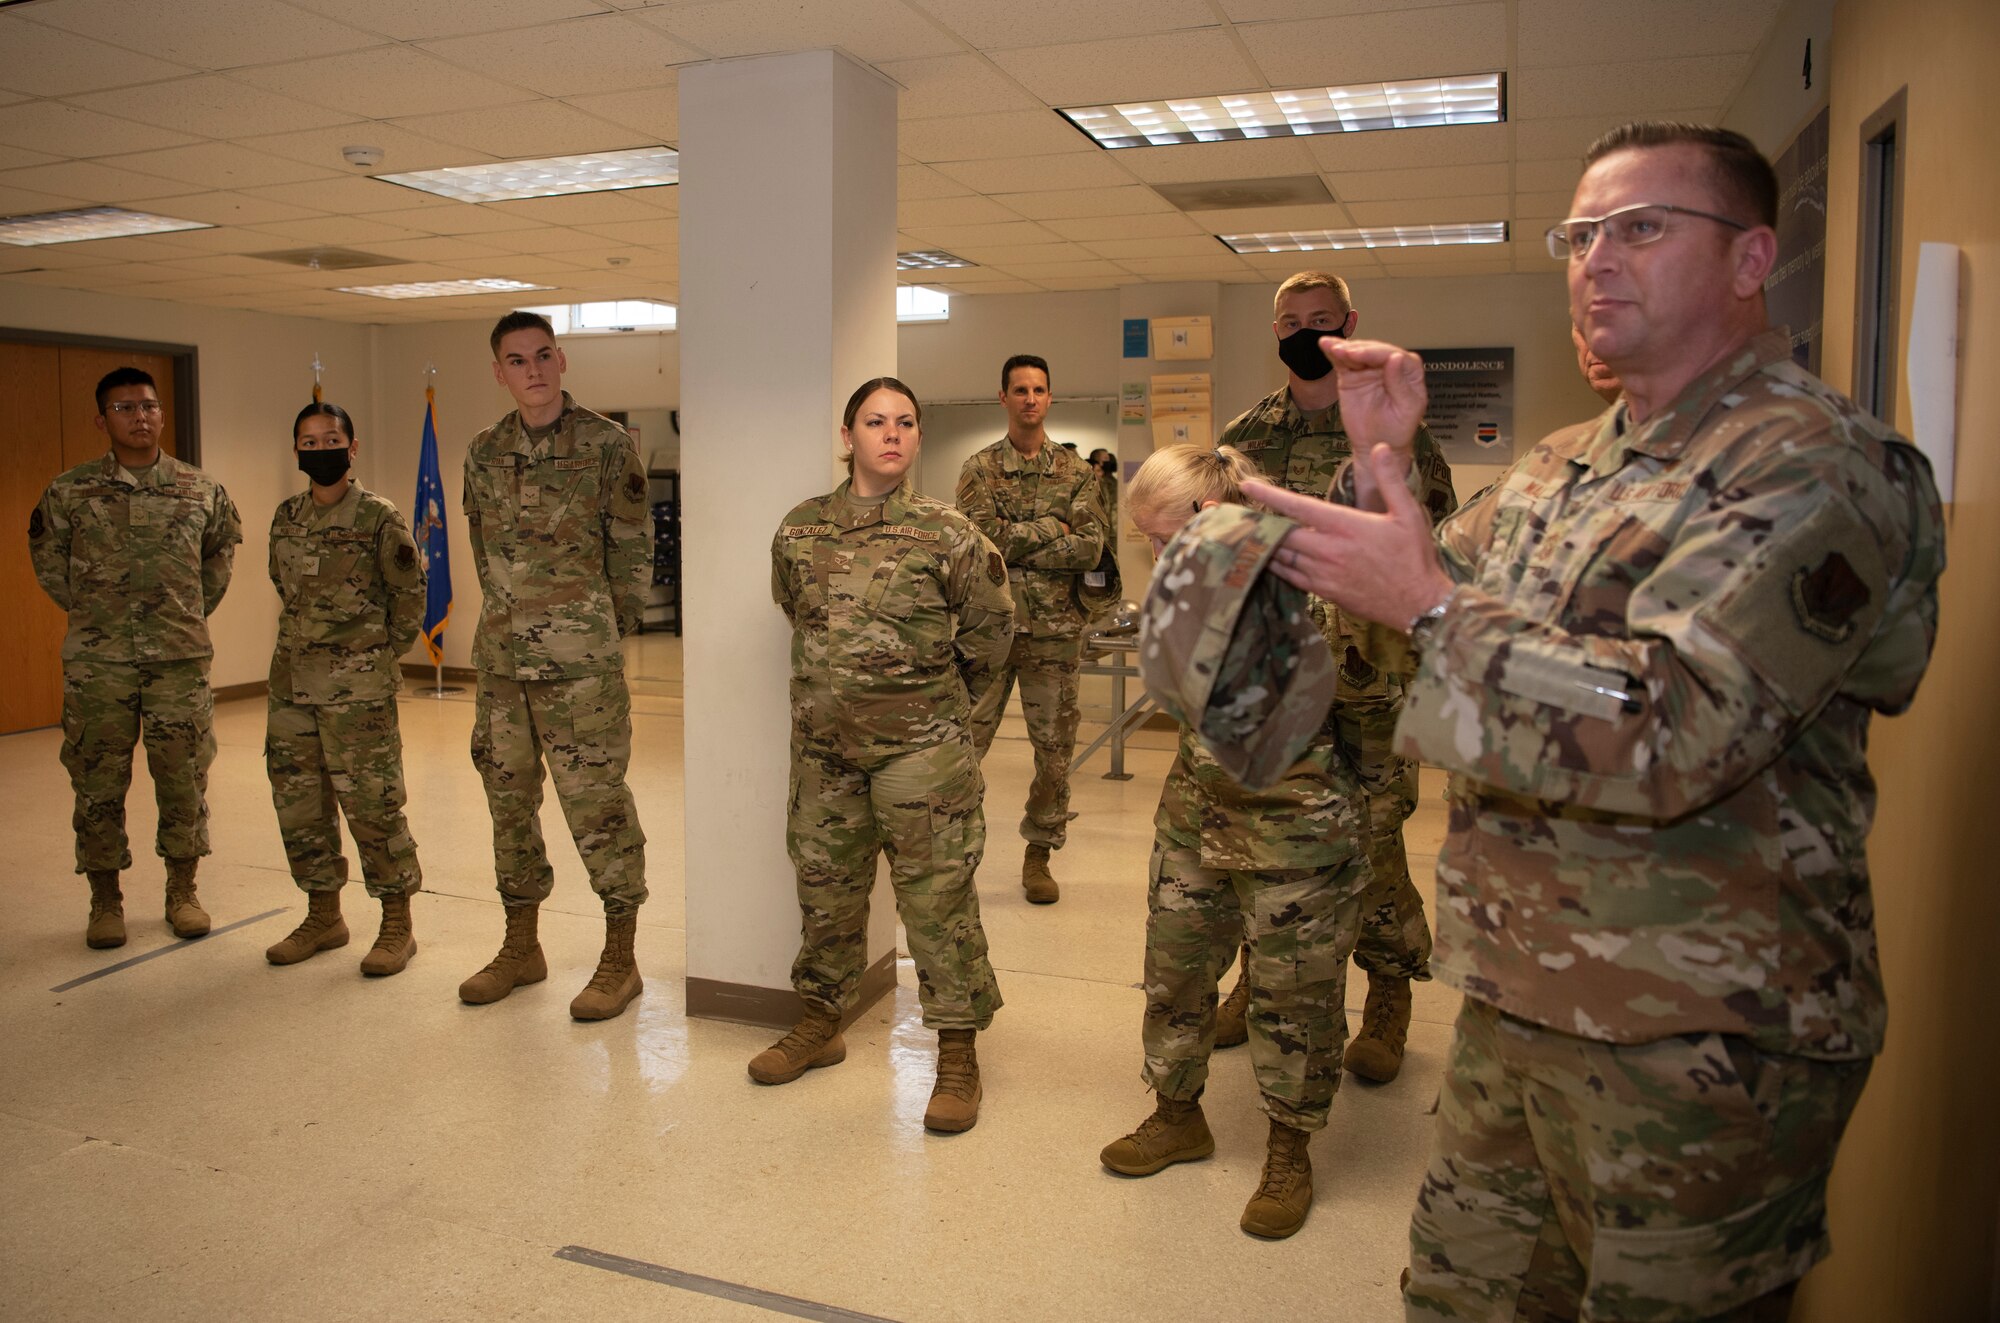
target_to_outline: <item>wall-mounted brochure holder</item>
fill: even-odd
[[[1210,317],[1202,316],[1191,317],[1153,318],[1150,323],[1152,356],[1156,360],[1205,360],[1213,357],[1213,337]]]

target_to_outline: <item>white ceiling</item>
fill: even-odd
[[[332,292],[337,285],[504,275],[557,287],[536,301],[677,296],[677,195],[671,188],[472,206],[369,179],[339,155],[352,142],[382,147],[381,173],[676,142],[676,68],[707,59],[837,46],[900,85],[900,247],[949,249],[979,266],[907,276],[962,294],[1084,289],[1186,279],[1265,283],[1298,266],[1296,256],[1236,257],[1212,237],[1224,231],[1509,219],[1514,240],[1503,247],[1342,254],[1346,275],[1406,277],[1547,268],[1539,233],[1565,211],[1582,147],[1609,125],[1638,116],[1717,120],[1743,83],[1781,0],[664,0],[35,0],[0,12],[0,215],[113,203],[216,224],[216,229],[27,249],[0,247],[0,279],[361,322],[483,318],[521,296],[389,302]],[[1052,106],[1499,70],[1508,74],[1509,123],[1103,152]],[[1318,173],[1336,201],[1314,206],[1180,213],[1148,186]],[[245,254],[314,245],[360,248],[404,263],[355,272],[299,270]]]

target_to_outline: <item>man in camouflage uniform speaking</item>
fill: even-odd
[[[142,733],[158,806],[157,851],[167,862],[165,917],[178,937],[206,935],[211,924],[194,891],[198,860],[210,852],[205,782],[216,751],[208,675],[213,649],[206,621],[227,589],[242,528],[237,510],[215,479],[159,449],[166,423],[152,377],[142,370],[125,366],[105,375],[96,387],[96,426],[112,443],[109,452],[63,473],[51,483],[29,520],[30,552],[37,579],[69,617],[62,652],[64,677],[62,761],[74,785],[78,872],[87,874],[92,896],[86,943],[93,948],[119,947],[126,941],[119,873],[133,865],[124,826],[133,750]]]
[[[633,951],[637,910],[646,898],[643,834],[626,778],[632,734],[620,639],[639,629],[652,560],[645,471],[629,437],[620,426],[577,405],[559,383],[567,362],[546,319],[527,311],[502,317],[490,335],[495,375],[519,407],[473,441],[465,462],[464,509],[484,601],[472,651],[478,682],[472,755],[485,786],[494,827],[496,875],[508,918],[505,940],[495,960],[460,986],[463,1001],[488,1004],[548,974],[537,933],[539,908],[554,880],[539,824],[544,760],[607,922],[606,943],[596,974],[569,1007],[577,1020],[618,1016],[643,987]]]
[[[1417,803],[1417,764],[1396,754],[1393,734],[1403,700],[1403,676],[1374,667],[1357,645],[1355,623],[1318,603],[1323,630],[1339,662],[1340,683],[1334,717],[1343,749],[1367,796],[1369,886],[1361,899],[1362,928],[1353,959],[1369,976],[1362,1026],[1346,1049],[1345,1067],[1366,1078],[1386,1084],[1400,1072],[1411,1011],[1411,979],[1428,980],[1431,937],[1420,896],[1410,878],[1401,829]],[[1286,490],[1324,497],[1335,472],[1351,453],[1332,364],[1318,346],[1321,336],[1348,337],[1359,322],[1345,281],[1329,272],[1307,270],[1285,279],[1273,298],[1278,354],[1288,370],[1288,382],[1227,425],[1220,443],[1236,447]],[[1457,508],[1450,470],[1429,431],[1420,425],[1414,442],[1421,503],[1435,523]],[[1218,1025],[1218,1045],[1244,1042],[1248,981],[1244,978],[1224,1003]]]
[[[1885,1012],[1865,849],[1874,796],[1864,754],[1871,713],[1899,713],[1911,703],[1934,641],[1944,544],[1938,497],[1921,454],[1791,361],[1786,333],[1768,326],[1762,289],[1775,257],[1776,178],[1740,135],[1697,126],[1640,123],[1614,130],[1590,149],[1569,219],[1550,231],[1551,252],[1566,260],[1572,311],[1592,351],[1623,380],[1624,401],[1595,420],[1549,436],[1435,535],[1405,486],[1410,435],[1423,407],[1421,363],[1391,345],[1333,345],[1350,429],[1367,452],[1336,490],[1356,511],[1253,484],[1254,495],[1306,523],[1278,552],[1278,572],[1358,616],[1408,633],[1418,660],[1397,742],[1452,772],[1452,814],[1438,873],[1437,970],[1466,994],[1447,1068],[1431,1164],[1414,1213],[1406,1304],[1409,1318],[1782,1319],[1798,1278],[1826,1252],[1825,1185],[1839,1138],[1883,1039]]]
[[[1009,416],[1007,437],[974,453],[963,465],[956,492],[956,503],[1005,558],[1015,610],[1015,641],[997,679],[980,700],[971,720],[975,748],[982,759],[990,746],[1018,676],[1023,714],[1034,751],[1035,772],[1020,830],[1027,843],[1022,875],[1025,898],[1038,905],[1057,902],[1060,889],[1049,868],[1049,854],[1065,845],[1069,817],[1069,770],[1079,721],[1078,692],[1086,614],[1078,595],[1082,575],[1097,568],[1111,537],[1099,490],[1099,474],[1071,450],[1049,443],[1044,421],[1051,403],[1048,365],[1039,356],[1015,355],[1003,365],[999,398]]]

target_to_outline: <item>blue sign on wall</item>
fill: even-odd
[[[1149,339],[1149,323],[1147,319],[1123,319],[1123,357],[1129,359],[1136,358],[1143,359],[1149,357],[1150,352]]]

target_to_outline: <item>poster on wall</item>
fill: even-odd
[[[1514,351],[1512,347],[1422,349],[1417,351],[1424,361],[1429,402],[1425,421],[1450,464],[1492,464],[1509,462],[1513,455]]]
[[[1827,185],[1830,135],[1828,110],[1823,108],[1774,163],[1779,189],[1776,262],[1764,285],[1770,322],[1789,328],[1794,362],[1817,376],[1820,370],[1825,276]]]

